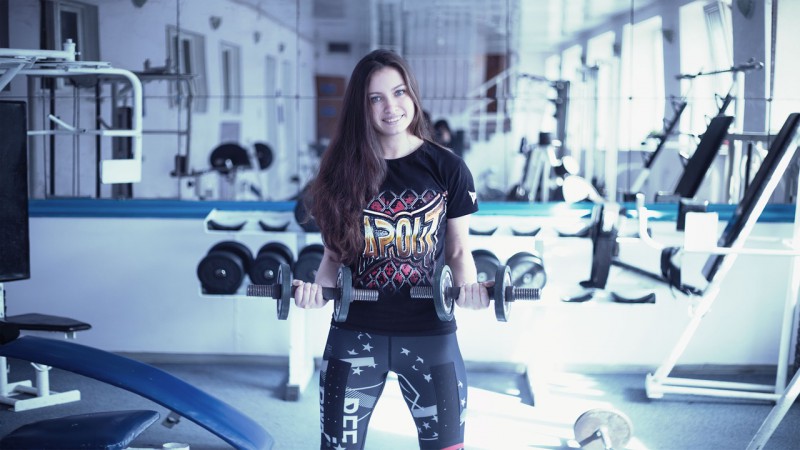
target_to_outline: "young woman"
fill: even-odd
[[[422,113],[417,84],[406,62],[392,51],[376,50],[362,58],[354,69],[347,87],[337,132],[322,157],[318,174],[311,186],[310,212],[321,231],[326,248],[314,284],[295,280],[295,305],[304,308],[323,308],[322,286],[335,286],[340,265],[351,267],[354,287],[379,290],[379,302],[353,302],[345,322],[331,324],[320,373],[322,449],[362,449],[373,408],[382,392],[388,371],[396,372],[404,398],[416,423],[420,449],[463,449],[467,388],[465,368],[456,337],[456,323],[439,321],[432,301],[410,299],[411,286],[432,285],[435,270],[446,263],[452,269],[455,286],[462,286],[456,305],[473,309],[488,308],[489,300],[485,285],[479,284],[468,241],[470,215],[478,210],[473,178],[465,163],[450,151],[433,143]]]

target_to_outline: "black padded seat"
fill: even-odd
[[[72,332],[83,331],[91,329],[91,325],[71,318],[34,313],[6,316],[0,323],[5,323],[11,325],[20,330],[52,331],[53,332]]]
[[[127,410],[83,414],[43,420],[21,426],[0,440],[0,449],[50,449],[57,450],[96,449],[119,450],[127,448],[134,439],[160,418],[158,412],[149,410]]]

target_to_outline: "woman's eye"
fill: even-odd
[[[400,96],[405,95],[406,91],[405,89],[398,89],[400,90],[395,91],[395,96]]]
[[[370,97],[370,102],[374,104],[375,103],[377,103],[381,101],[381,97],[377,96]]]

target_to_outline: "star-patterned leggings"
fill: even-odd
[[[389,371],[396,372],[402,394],[416,425],[420,449],[441,449],[453,450],[463,448],[464,434],[464,413],[467,401],[467,384],[465,367],[455,334],[430,336],[396,337],[346,330],[331,326],[324,353],[320,376],[321,449],[351,450],[364,448],[367,429],[372,412],[382,392]]]

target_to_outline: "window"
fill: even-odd
[[[228,113],[233,113],[237,114],[241,113],[241,69],[240,48],[234,45],[225,43],[221,43],[221,68],[222,72],[221,76],[222,84],[222,111]]]
[[[709,3],[704,0],[694,2],[681,7],[679,14],[680,32],[681,74],[692,74],[730,68],[732,60],[730,43],[732,39],[730,11],[723,5],[717,2]],[[681,93],[687,98],[688,104],[686,112],[681,116],[681,130],[694,134],[702,134],[707,127],[710,119],[719,113],[720,100],[726,96],[733,85],[733,78],[730,72],[681,80]],[[682,136],[681,141],[688,144],[687,137]],[[726,113],[733,114],[732,104]]]
[[[202,35],[177,28],[173,26],[167,26],[167,33],[169,56],[169,64],[173,73],[194,75],[194,92],[197,96],[191,101],[195,112],[207,112],[207,101],[208,94],[205,57],[205,40]],[[183,83],[177,82],[171,84],[170,88],[171,106],[177,106],[186,107],[188,96],[191,94]]]
[[[665,92],[663,61],[663,43],[661,17],[657,16],[632,25],[627,23],[623,29],[620,81],[620,130],[619,141],[621,150],[630,150],[639,148],[643,139],[654,131],[660,131],[663,127]]]
[[[98,13],[96,6],[73,1],[61,0],[48,0],[45,4],[44,12],[45,16],[45,24],[44,31],[47,48],[51,50],[63,50],[63,43],[69,38],[76,44],[76,48],[79,53],[77,59],[84,61],[100,61],[99,48]]]

